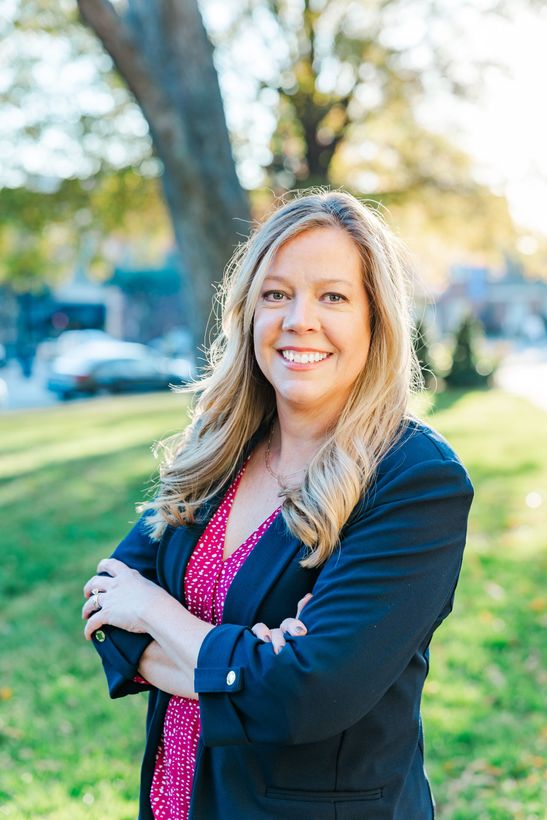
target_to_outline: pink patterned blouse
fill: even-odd
[[[216,625],[222,622],[224,603],[230,584],[260,538],[280,512],[280,506],[224,561],[223,554],[227,521],[239,483],[247,465],[247,459],[199,540],[189,560],[185,574],[185,597],[188,610],[202,620]],[[188,820],[197,748],[201,728],[199,701],[172,695],[166,712],[162,739],[159,744],[150,795],[152,811],[155,820]]]

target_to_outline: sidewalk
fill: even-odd
[[[523,397],[542,409],[547,410],[547,344],[540,347],[533,347],[510,354],[500,365],[495,375],[495,385],[506,391]]]

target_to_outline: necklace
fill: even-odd
[[[271,446],[273,435],[274,426],[272,423],[265,451],[265,465],[268,471],[282,489],[283,486],[282,479],[287,479],[307,469],[307,466],[297,470],[288,474],[279,474],[275,472],[271,466]]]

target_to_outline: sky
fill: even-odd
[[[435,101],[435,117],[438,123],[440,118],[449,134],[453,127],[459,131],[458,139],[475,159],[480,178],[506,194],[515,222],[547,235],[547,8],[533,14],[522,12],[511,22],[490,23],[481,30],[469,30],[469,41],[465,46],[477,53],[491,53],[493,59],[507,69],[488,72],[484,78],[484,89],[481,99],[475,103],[448,104]]]

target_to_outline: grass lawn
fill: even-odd
[[[150,444],[180,428],[186,421],[185,398],[160,393],[150,396],[99,400],[0,417],[0,504],[5,545],[0,563],[0,817],[66,820],[94,817],[122,820],[136,817],[139,767],[144,737],[145,698],[139,696],[111,703],[96,655],[82,637],[81,587],[99,558],[107,555],[136,518],[134,508],[155,471]],[[447,436],[467,466],[476,490],[465,562],[453,614],[437,633],[432,646],[431,669],[424,696],[426,760],[441,820],[526,820],[545,817],[542,787],[546,733],[541,720],[542,696],[547,684],[541,640],[546,621],[547,471],[540,442],[545,440],[545,414],[523,400],[495,391],[440,394],[427,410],[432,424]]]

